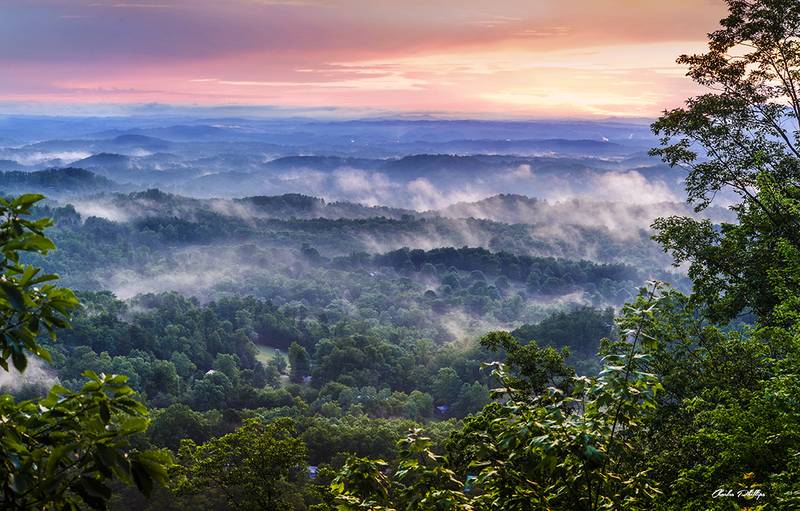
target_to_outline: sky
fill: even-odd
[[[706,36],[726,13],[720,0],[97,0],[0,0],[0,112],[99,111],[121,105],[174,105],[198,107],[229,105],[270,107],[278,110],[323,109],[350,114],[387,113],[430,113],[439,115],[544,118],[653,117],[698,92],[674,61],[679,54],[703,51]]]

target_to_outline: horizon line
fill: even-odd
[[[543,115],[500,112],[439,111],[413,111],[341,108],[333,106],[324,108],[306,107],[284,107],[269,105],[248,105],[240,104],[199,106],[165,103],[143,103],[137,104],[101,103],[67,106],[63,104],[38,104],[34,107],[28,103],[0,102],[0,117],[5,118],[158,118],[177,117],[201,119],[205,117],[212,118],[226,117],[247,120],[284,120],[299,119],[337,121],[439,121],[526,122],[612,122],[651,123],[658,116],[592,115]]]

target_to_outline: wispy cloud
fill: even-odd
[[[108,0],[50,0],[35,8],[24,0],[11,0],[0,21],[0,64],[16,71],[0,80],[0,101],[136,102],[275,105],[290,108],[332,106],[387,110],[485,113],[510,110],[513,115],[653,115],[686,96],[688,84],[673,59],[680,53],[696,51],[723,12],[719,1],[635,2],[631,0],[595,0],[582,2],[513,0],[492,3],[478,0],[444,0],[440,2],[343,0]]]
[[[92,3],[87,5],[90,7],[99,7],[121,9],[172,9],[177,6],[173,4],[155,3],[137,3],[125,2],[123,3]]]
[[[232,86],[251,87],[266,87],[279,88],[283,87],[300,88],[316,88],[349,89],[383,91],[390,90],[421,90],[423,86],[427,84],[426,80],[410,78],[400,73],[361,73],[355,72],[361,74],[380,74],[380,76],[370,76],[339,80],[301,81],[270,81],[248,80],[227,80],[208,78],[193,79],[189,82],[198,83],[207,83]]]

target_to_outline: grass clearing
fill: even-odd
[[[257,359],[264,364],[267,364],[273,358],[277,356],[284,358],[288,363],[288,359],[287,354],[283,351],[272,347],[260,345],[256,344],[258,351],[256,355]]]

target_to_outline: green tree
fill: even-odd
[[[416,390],[414,390],[408,395],[405,412],[406,416],[414,420],[421,421],[430,417],[433,413],[433,398],[429,394]]]
[[[391,479],[385,474],[389,466],[382,460],[371,460],[364,458],[350,458],[331,484],[331,490],[336,495],[337,509],[344,511],[352,510],[391,511],[398,509],[444,509],[454,511],[467,511],[472,509],[468,496],[463,493],[464,486],[455,473],[446,467],[444,458],[433,452],[431,439],[425,436],[420,429],[415,429],[404,439],[398,443],[400,451],[399,461]]]
[[[104,508],[111,495],[110,483],[115,479],[135,485],[147,495],[152,491],[154,483],[163,479],[168,458],[164,453],[153,451],[140,452],[130,448],[131,437],[145,430],[149,422],[147,409],[136,399],[124,376],[99,374],[87,370],[83,374],[88,380],[77,393],[56,385],[45,398],[34,401],[15,402],[10,395],[0,395],[0,471],[3,477],[0,507],[10,510]],[[0,283],[0,311],[2,326],[0,366],[8,371],[10,361],[18,371],[25,372],[29,353],[48,361],[51,357],[39,339],[46,333],[55,342],[59,330],[68,326],[69,315],[79,304],[72,291],[49,284],[58,276],[42,273],[40,269],[20,261],[22,252],[45,254],[56,247],[42,232],[52,223],[49,219],[30,220],[31,207],[44,197],[38,195],[24,195],[10,200],[0,198],[0,214],[4,218],[0,230],[0,251],[2,255]]]
[[[675,256],[675,264],[689,263],[689,274],[693,281],[695,298],[709,304],[712,318],[723,321],[731,319],[744,310],[755,312],[762,322],[767,321],[780,299],[771,283],[776,279],[797,279],[785,270],[790,261],[779,247],[782,243],[800,248],[800,221],[797,206],[800,195],[800,131],[800,5],[794,0],[726,0],[730,12],[719,29],[709,35],[708,52],[701,54],[680,56],[678,62],[689,66],[688,76],[710,91],[687,101],[685,107],[668,111],[652,127],[661,137],[661,146],[652,151],[667,163],[687,169],[686,186],[689,201],[699,210],[706,209],[719,194],[735,197],[738,201],[732,208],[739,218],[736,224],[722,224],[718,229],[708,221],[680,216],[656,220],[657,240]]]
[[[294,382],[302,382],[303,378],[310,374],[310,358],[307,350],[296,342],[292,342],[289,347],[288,351],[288,355],[290,370],[290,380]]]
[[[651,504],[658,491],[648,480],[647,470],[639,470],[628,462],[636,448],[628,441],[643,425],[655,406],[656,396],[661,387],[655,376],[647,371],[655,341],[648,328],[655,304],[660,298],[661,286],[655,282],[618,319],[619,329],[627,341],[610,344],[606,350],[604,370],[595,378],[573,376],[564,388],[550,387],[539,393],[531,393],[533,387],[524,380],[508,375],[500,364],[494,374],[504,385],[494,392],[499,401],[486,407],[482,413],[465,421],[464,429],[454,435],[448,445],[448,458],[435,454],[429,442],[417,432],[410,434],[390,478],[384,475],[381,460],[351,459],[331,485],[342,509],[445,509],[522,510],[539,509],[562,510],[637,509]],[[521,382],[522,388],[512,386]]]
[[[445,404],[449,405],[455,402],[458,398],[463,383],[455,370],[449,367],[440,368],[435,376],[431,385],[432,394],[437,403]]]
[[[638,439],[654,480],[662,482],[664,508],[713,509],[744,505],[744,500],[725,504],[711,498],[707,488],[747,488],[763,490],[767,497],[752,503],[766,508],[791,509],[800,505],[797,461],[800,457],[799,414],[791,404],[800,401],[800,380],[796,371],[800,342],[797,327],[800,314],[800,131],[798,124],[800,109],[800,4],[792,0],[727,0],[729,12],[720,29],[710,34],[707,53],[681,56],[678,61],[689,66],[689,76],[710,92],[688,100],[685,107],[669,111],[652,126],[663,137],[661,147],[651,151],[671,165],[688,169],[686,184],[689,199],[699,211],[709,206],[719,194],[733,199],[737,222],[715,226],[708,221],[677,217],[656,220],[657,239],[675,258],[676,264],[688,262],[694,289],[689,299],[676,298],[657,326],[670,341],[657,351],[652,371],[664,376],[665,392],[649,426],[653,433]],[[744,313],[754,328],[731,325]]]
[[[268,366],[274,368],[276,372],[280,375],[285,374],[287,367],[287,363],[286,358],[280,354],[276,354],[268,361]]]
[[[304,486],[307,478],[306,446],[298,437],[293,422],[287,418],[268,423],[255,419],[250,419],[233,432],[210,440],[200,445],[189,439],[182,440],[178,455],[176,473],[173,479],[174,489],[180,494],[207,494],[210,499],[226,502],[231,508],[238,510],[293,510],[303,503]]]
[[[155,360],[152,364],[152,373],[149,378],[146,387],[151,395],[156,395],[161,394],[169,396],[177,396],[180,391],[180,378],[177,373],[175,365],[169,360]]]
[[[569,356],[569,351],[566,347],[559,351],[552,347],[539,348],[534,340],[524,345],[507,332],[497,331],[486,334],[480,341],[481,345],[493,351],[502,351],[505,355],[505,364],[509,373],[508,377],[513,379],[513,387],[525,391],[531,395],[535,395],[540,393],[549,386],[563,387],[575,374],[574,370],[565,363],[565,359]]]
[[[462,417],[479,411],[491,401],[489,389],[484,385],[477,381],[472,384],[464,383],[459,392],[458,398],[453,407],[453,412],[455,416]]]
[[[224,353],[220,353],[215,358],[213,364],[213,369],[220,372],[226,376],[232,383],[236,384],[239,380],[240,371],[239,368],[239,360],[236,355]]]
[[[169,448],[173,450],[177,450],[182,439],[187,438],[197,442],[204,442],[211,434],[211,428],[204,414],[193,410],[184,404],[174,404],[157,412],[148,431],[148,436],[156,445]]]
[[[800,479],[793,465],[800,451],[800,414],[792,404],[800,397],[800,380],[795,372],[800,355],[800,337],[797,332],[771,327],[739,330],[723,329],[709,323],[702,309],[681,293],[669,292],[659,302],[649,322],[648,330],[659,342],[653,351],[648,370],[662,380],[664,389],[657,400],[657,406],[643,427],[629,440],[640,450],[629,462],[648,472],[650,480],[664,492],[658,500],[663,509],[728,509],[734,504],[745,506],[748,500],[744,498],[726,502],[714,498],[708,488],[759,489],[766,495],[751,504],[771,509],[793,509],[798,503]]]

